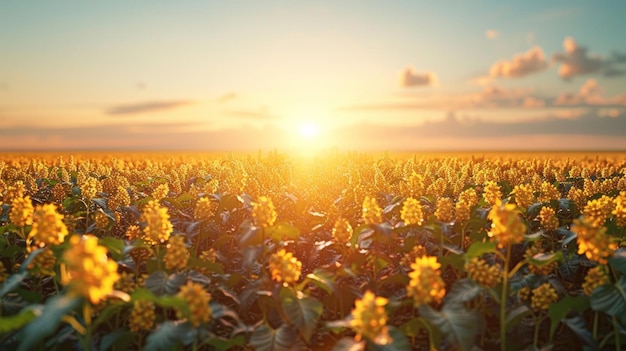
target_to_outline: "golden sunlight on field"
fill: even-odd
[[[0,161],[0,292],[2,303],[0,348],[27,350],[45,347],[90,349],[95,348],[165,350],[176,348],[204,350],[348,350],[384,347],[389,350],[454,349],[526,349],[531,348],[578,349],[582,342],[591,349],[620,349],[620,328],[626,324],[624,297],[626,270],[626,153],[472,153],[387,154],[325,152],[285,154],[276,151],[268,153],[157,153],[5,154]],[[313,129],[305,128],[299,138],[315,140]]]

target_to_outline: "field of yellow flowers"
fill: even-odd
[[[0,160],[0,350],[176,350],[506,350],[539,349],[572,350],[619,349],[626,346],[626,161],[626,153],[581,154],[370,154],[330,151],[310,158],[274,152],[253,154],[4,154]]]

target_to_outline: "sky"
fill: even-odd
[[[231,151],[280,149],[306,151],[322,149],[394,151],[437,150],[624,150],[626,146],[626,34],[626,1],[344,1],[169,1],[151,0],[92,2],[62,0],[53,2],[1,1],[0,9],[0,150],[192,150]]]

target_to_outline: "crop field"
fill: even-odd
[[[0,350],[251,350],[619,350],[626,345],[626,153],[484,153],[376,154],[330,151],[307,157],[275,151],[243,154],[155,153],[4,154],[0,159]]]

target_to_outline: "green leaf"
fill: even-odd
[[[24,271],[25,272],[20,272],[13,274],[5,280],[2,284],[0,288],[0,297],[4,296],[8,293],[18,288],[26,277],[28,276],[28,272]]]
[[[268,236],[274,240],[274,242],[279,243],[282,241],[292,240],[296,240],[300,237],[300,232],[298,228],[283,222],[280,222],[271,227],[266,228]]]
[[[103,237],[98,239],[99,245],[106,247],[111,255],[111,258],[116,261],[121,261],[123,258],[124,246],[124,242],[122,239],[118,239],[113,237],[107,236],[108,237]]]
[[[571,329],[581,341],[590,346],[590,349],[595,350],[600,350],[593,336],[592,332],[588,329],[584,319],[580,316],[575,316],[575,317],[564,319],[563,323]]]
[[[4,317],[0,317],[0,333],[4,333],[19,329],[31,321],[36,318],[37,315],[41,313],[41,307],[32,305],[25,308],[17,314],[12,316]]]
[[[508,331],[513,327],[517,325],[525,316],[531,314],[531,310],[525,305],[521,305],[516,308],[508,313],[505,322],[505,330]]]
[[[559,323],[565,319],[570,311],[577,311],[582,312],[589,308],[590,302],[588,296],[567,296],[555,303],[554,303],[549,306],[549,315],[551,320],[550,335],[550,340],[552,340],[555,331]]]
[[[185,275],[173,274],[169,275],[162,271],[156,271],[146,278],[145,285],[151,292],[158,296],[163,296],[161,295],[168,294],[173,295],[177,293],[180,287],[185,283],[186,279]]]
[[[452,285],[451,290],[447,294],[445,298],[447,303],[457,303],[461,304],[465,302],[469,301],[475,298],[482,291],[482,287],[478,283],[471,279],[465,278],[457,281]]]
[[[450,303],[446,303],[440,312],[427,305],[421,305],[419,308],[419,313],[442,333],[451,344],[457,345],[463,350],[469,350],[474,343],[474,339],[481,328],[482,321],[478,312],[474,310],[468,311],[462,304]]]
[[[334,280],[334,274],[325,271],[320,269],[315,269],[314,271],[306,276],[307,280],[315,285],[320,288],[324,290],[329,294],[333,293],[336,289],[336,284]]]
[[[265,229],[249,225],[243,224],[239,228],[239,243],[242,248],[246,248],[251,246],[262,245],[262,238],[261,231]]]
[[[623,275],[626,275],[626,250],[622,249],[618,249],[620,250],[615,251],[612,255],[608,260],[609,263],[612,269],[619,272]]]
[[[590,302],[593,310],[607,313],[608,315],[618,317],[623,323],[626,316],[626,295],[624,292],[626,289],[626,280],[623,275],[614,285],[604,285],[597,288],[593,291]]]
[[[149,334],[147,338],[144,350],[149,351],[164,351],[171,350],[183,343],[189,333],[194,333],[195,331],[188,322],[184,323],[167,321],[160,324],[158,328]]]
[[[281,288],[279,296],[281,301],[282,308],[289,323],[295,325],[306,342],[309,342],[314,330],[316,329],[317,322],[323,311],[323,304],[314,298],[310,297],[297,296],[297,294],[290,288],[285,287]]]
[[[150,301],[161,307],[170,308],[176,308],[183,311],[188,308],[187,303],[182,299],[176,296],[165,295],[161,296],[156,296],[149,290],[145,288],[139,288],[134,291],[131,295],[131,303],[140,300],[145,300]]]
[[[528,257],[528,262],[534,265],[539,266],[543,266],[549,264],[553,262],[562,262],[564,259],[563,253],[560,251],[549,253],[541,253],[529,258]]]
[[[254,347],[256,351],[286,351],[302,349],[303,345],[298,339],[297,331],[291,326],[284,324],[277,329],[272,328],[266,324],[262,324],[255,329],[250,339],[250,345]]]
[[[107,209],[108,211],[107,200],[103,198],[93,198],[92,201],[94,203],[99,207],[106,211]]]
[[[496,251],[496,242],[474,242],[468,249],[466,255],[466,260],[469,260],[475,257],[479,257],[483,255],[488,253],[492,253]]]
[[[113,349],[129,349],[131,344],[134,340],[136,334],[127,330],[123,329],[119,329],[108,333],[102,337],[99,348],[100,351],[105,351]]]
[[[53,334],[61,323],[63,315],[67,314],[74,309],[78,307],[83,300],[82,298],[72,297],[64,295],[58,295],[48,299],[42,310],[40,315],[29,323],[25,328],[21,330],[18,336],[21,341],[18,351],[27,350],[31,349],[48,336]]]

